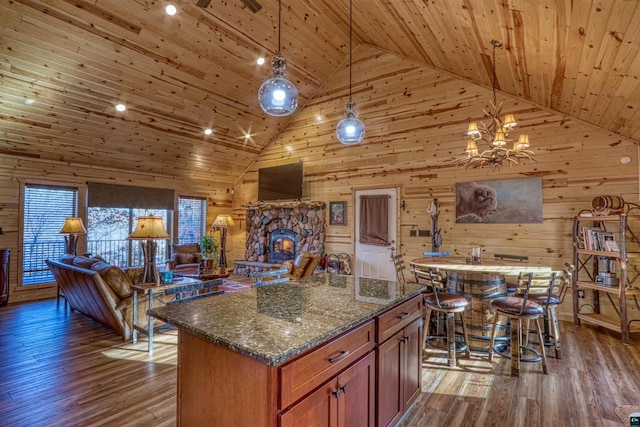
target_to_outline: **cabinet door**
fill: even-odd
[[[290,409],[279,416],[279,423],[280,427],[297,427],[301,426],[308,427],[337,427],[338,400],[336,398],[335,393],[337,389],[335,378],[333,379],[299,402]]]
[[[409,407],[421,392],[421,363],[422,345],[421,341],[423,324],[421,317],[384,342],[378,349],[378,418],[377,425],[381,427],[395,424],[402,417]]]
[[[403,358],[404,358],[403,381],[403,408],[402,412],[404,413],[418,396],[421,391],[421,367],[422,345],[421,341],[423,324],[422,319],[419,319],[405,328],[404,333]]]
[[[343,393],[337,398],[338,404],[338,425],[342,427],[370,427],[374,426],[375,420],[375,352],[371,352],[357,363],[339,375],[337,383],[339,389]]]
[[[323,385],[284,413],[279,418],[281,427],[370,427],[374,425],[375,411],[375,353],[371,352],[355,364]]]
[[[403,360],[403,343],[404,331],[402,329],[378,347],[378,376],[377,380],[378,386],[378,426],[386,426],[396,421],[402,414],[404,403],[402,396],[401,376]]]

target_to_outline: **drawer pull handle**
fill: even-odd
[[[332,394],[336,399],[339,398],[339,397],[341,393],[340,389],[336,390],[335,390],[331,392]]]
[[[348,356],[350,352],[347,350],[343,350],[340,355],[335,357],[331,358],[328,359],[330,363],[334,363],[339,361],[342,360]]]
[[[410,314],[409,312],[403,312],[401,315],[397,316],[399,319],[403,319],[407,318]]]
[[[346,393],[348,389],[348,384],[346,384],[343,386],[339,388],[341,389],[343,393]]]

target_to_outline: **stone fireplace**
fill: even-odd
[[[270,268],[270,264],[279,264],[288,259],[294,259],[297,254],[304,251],[309,251],[314,254],[324,253],[326,204],[322,202],[304,201],[290,201],[278,202],[259,202],[255,204],[242,206],[247,210],[246,221],[246,244],[244,261],[234,261],[234,274],[247,275],[254,271]]]

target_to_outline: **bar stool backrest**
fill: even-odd
[[[395,255],[391,254],[391,258],[395,268],[397,279],[398,282],[402,283],[406,282],[404,274],[404,270],[406,269],[404,261],[404,257],[403,254],[399,253]]]

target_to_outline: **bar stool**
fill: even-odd
[[[441,313],[445,316],[446,336],[446,343],[448,366],[453,367],[457,365],[456,355],[457,351],[464,351],[467,358],[470,358],[470,350],[466,322],[463,315],[464,310],[469,304],[467,300],[464,296],[443,291],[444,287],[440,273],[430,271],[428,272],[430,280],[427,285],[431,288],[432,292],[423,294],[423,301],[425,305],[423,343],[428,344],[430,338],[434,338],[428,334],[429,328],[428,326],[432,313]],[[459,350],[456,348],[455,325],[454,318],[456,313],[459,313],[462,326],[464,341],[464,347]],[[424,272],[416,273],[414,268],[414,273],[418,278],[420,273],[424,274]]]
[[[452,367],[456,366],[456,349],[455,326],[454,317],[455,313],[460,313],[462,322],[464,341],[464,347],[458,351],[465,351],[468,358],[470,357],[466,324],[462,314],[468,302],[464,297],[459,295],[445,292],[441,274],[433,271],[422,271],[413,267],[412,271],[416,282],[424,284],[431,288],[431,292],[423,293],[424,310],[423,315],[424,330],[423,341],[424,344],[428,343],[428,334],[430,317],[432,312],[441,313],[445,316],[446,328],[446,335],[448,358],[448,365]],[[405,282],[404,270],[406,269],[402,253],[394,256],[392,252],[391,258],[395,268],[398,282]]]
[[[529,361],[541,360],[544,374],[548,373],[542,330],[539,320],[544,313],[543,306],[529,299],[529,295],[533,284],[535,283],[534,292],[539,292],[538,289],[546,289],[546,293],[555,281],[557,273],[552,273],[537,273],[521,274],[516,292],[517,296],[510,296],[498,298],[491,301],[491,308],[495,311],[494,315],[488,352],[489,359],[491,363],[493,358],[496,327],[499,316],[505,316],[509,318],[511,325],[510,343],[511,349],[511,376],[519,376],[523,351],[530,351],[538,357]],[[536,329],[542,350],[538,351],[528,346],[528,327],[531,320],[535,321]]]
[[[555,348],[555,355],[557,359],[562,359],[561,340],[560,336],[558,319],[556,309],[563,301],[572,282],[574,267],[571,263],[565,262],[562,274],[558,275],[556,282],[559,282],[559,291],[554,294],[555,283],[552,283],[548,290],[545,294],[530,294],[530,300],[539,304],[543,307],[544,313],[544,331],[545,345],[552,346]]]

